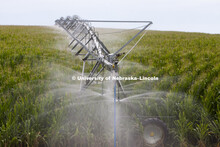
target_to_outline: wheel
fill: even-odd
[[[144,130],[144,135],[143,133],[145,143],[147,146],[152,147],[159,146],[157,145],[163,146],[165,139],[166,141],[167,134],[168,130],[167,132],[167,127],[165,123],[163,123],[160,119],[154,118],[151,118],[144,120],[143,124]]]

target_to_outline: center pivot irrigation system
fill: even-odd
[[[82,76],[84,76],[84,72],[85,66],[86,61],[94,61],[96,62],[94,66],[89,74],[87,79],[92,79],[90,80],[86,80],[84,84],[81,83],[80,89],[82,90],[88,88],[92,83],[96,77],[97,77],[106,69],[111,72],[113,76],[118,77],[119,75],[118,70],[119,72],[119,65],[124,58],[131,52],[146,33],[146,29],[153,23],[150,21],[123,21],[101,20],[86,20],[82,19],[75,15],[72,17],[68,16],[67,18],[62,17],[56,20],[55,24],[64,29],[69,36],[73,39],[69,44],[69,47],[71,47],[71,50],[77,50],[75,54],[77,56],[82,56],[83,63]],[[99,34],[95,30],[91,25],[92,22],[111,23],[141,23],[145,24],[141,30],[136,34],[120,48],[116,52],[111,53],[104,44],[99,38],[97,34]],[[151,118],[143,121],[144,131],[144,138],[147,146],[159,146],[163,145],[163,143],[167,135],[167,129],[165,124],[160,120],[156,118]],[[116,79],[114,83],[114,124],[116,125],[115,120],[116,122],[116,84],[125,97],[126,95],[124,89],[120,81]],[[138,40],[130,50],[126,53],[120,52],[130,43],[142,33],[141,37]],[[114,137],[114,146],[116,146],[116,127],[113,128],[115,133]],[[123,56],[119,61],[118,57]],[[118,93],[118,101],[119,99],[119,91]]]

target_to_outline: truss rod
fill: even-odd
[[[103,71],[105,67],[102,67],[100,71],[99,71],[95,77],[98,77],[102,71]],[[84,86],[86,87],[90,86],[94,80],[95,79],[91,80],[90,80],[88,84]]]
[[[117,54],[124,48],[133,40],[140,34],[148,27],[152,24],[152,22],[147,25],[141,30],[133,37],[125,44],[117,51],[113,54],[115,56]]]
[[[86,22],[101,22],[114,23],[152,23],[152,21],[125,21],[111,20],[81,20],[79,21]]]

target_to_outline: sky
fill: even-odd
[[[0,25],[54,25],[54,21],[59,18],[62,17],[77,15],[84,19],[109,20],[148,20],[153,21],[153,25],[149,28],[152,30],[178,31],[191,32],[200,32],[216,34],[220,34],[220,0],[148,0],[79,0],[0,0]],[[119,24],[115,25],[111,24],[104,24],[92,24],[96,27],[110,27],[128,28],[133,26],[129,24]]]

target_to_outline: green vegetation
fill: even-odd
[[[217,118],[219,114],[220,108],[219,109],[220,98],[219,94],[220,90],[220,35],[214,35],[198,33],[167,32],[157,32],[153,31],[149,32],[148,36],[143,39],[134,53],[128,56],[128,60],[141,63],[143,65],[152,67],[151,69],[147,69],[146,71],[142,73],[138,70],[136,75],[152,76],[153,75],[160,77],[161,81],[156,85],[155,85],[157,89],[163,90],[181,93],[181,92],[190,95],[195,99],[199,101],[203,104],[205,109],[213,116]],[[170,79],[166,80],[168,76]]]
[[[56,124],[56,118],[62,111],[53,111],[58,107],[62,107],[62,102],[57,101],[48,96],[44,95],[45,91],[50,89],[49,84],[57,78],[51,78],[51,74],[56,72],[55,66],[56,64],[70,68],[77,69],[80,67],[73,64],[75,60],[71,54],[64,50],[60,50],[55,46],[58,42],[62,45],[64,37],[52,29],[47,27],[17,26],[0,26],[0,64],[1,62],[0,71],[0,146],[12,146],[16,145],[27,146],[37,146],[38,143],[46,144],[45,136],[51,127]],[[41,117],[43,113],[45,117]]]
[[[47,27],[25,26],[0,26],[0,140],[0,146],[111,146],[113,138],[111,127],[112,118],[107,108],[112,108],[109,103],[102,102],[91,104],[73,105],[78,103],[87,102],[89,99],[81,100],[76,99],[81,96],[74,93],[70,94],[65,91],[61,95],[60,92],[54,93],[50,91],[65,87],[62,85],[73,84],[71,77],[73,74],[73,70],[80,71],[82,65],[80,60],[72,55],[66,48],[68,44],[66,37],[53,28]],[[166,146],[220,146],[220,139],[220,65],[220,35],[214,35],[198,33],[168,32],[154,31],[150,31],[126,59],[129,62],[137,62],[140,66],[127,67],[123,67],[119,74],[124,76],[128,75],[139,76],[156,76],[160,79],[158,82],[139,84],[132,87],[134,91],[139,88],[146,90],[161,91],[165,91],[165,94],[158,99],[149,99],[135,103],[132,107],[139,107],[133,111],[128,112],[134,119],[134,121],[124,120],[124,126],[117,129],[127,133],[119,133],[117,137],[119,146],[130,146],[128,142],[132,137],[130,134],[132,131],[130,123],[136,123],[134,130],[142,130],[141,125],[136,113],[146,116],[159,116],[168,126],[170,134]],[[128,33],[123,36],[125,39],[111,48],[117,48],[130,38],[131,34]],[[143,146],[139,134],[136,141],[139,142],[139,146]],[[122,104],[121,108],[127,109],[131,104]],[[97,100],[97,96],[91,95],[89,100]],[[120,140],[124,140],[128,144],[123,144]],[[172,116],[167,118],[163,116]],[[128,84],[127,80],[124,84]],[[72,87],[73,92],[75,87]]]
[[[149,112],[144,114],[160,116],[167,115],[174,116],[178,120],[172,121],[174,120],[169,121],[161,117],[169,126],[172,133],[179,142],[179,146],[206,146],[219,145],[219,132],[216,132],[216,129],[219,130],[220,114],[220,35],[216,34],[216,35],[197,33],[169,32],[153,31],[149,31],[148,35],[143,38],[133,53],[128,56],[127,60],[140,63],[140,64],[145,65],[132,71],[132,73],[127,70],[122,71],[123,75],[150,76],[158,76],[160,80],[154,83],[150,89],[167,91],[165,98],[162,98],[163,103],[158,106],[158,102],[149,102],[156,112],[149,114]],[[214,124],[215,128],[211,128]],[[134,88],[140,88],[140,86]]]

